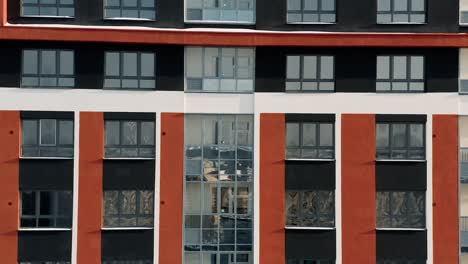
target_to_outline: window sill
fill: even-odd
[[[427,92],[425,91],[409,91],[411,90],[403,91],[397,91],[393,90],[392,92],[392,90],[388,91],[382,91],[376,90],[376,94],[423,94]]]
[[[73,229],[71,228],[19,228],[18,232],[19,231],[33,232],[50,231],[70,231]]]
[[[154,22],[157,20],[153,19],[143,18],[123,17],[106,17],[102,19],[105,21],[135,21]]]
[[[330,161],[335,161],[335,159],[309,159],[293,158],[289,158],[288,160],[288,158],[284,160],[289,161],[314,161],[319,162],[328,161],[332,162]]]
[[[286,226],[285,229],[288,230],[334,230],[337,228],[333,227],[298,227],[290,226]]]
[[[117,231],[134,230],[152,230],[155,228],[151,227],[102,227],[101,230],[106,231]]]
[[[336,25],[336,22],[286,22],[287,25]]]
[[[409,232],[414,231],[426,231],[426,228],[376,228],[377,231],[411,231]]]
[[[62,87],[58,86],[54,87],[42,86],[44,87],[38,86],[21,86],[20,89],[41,89],[58,90],[71,90],[76,88],[74,87]]]
[[[43,15],[45,16],[39,15],[23,15],[20,17],[25,18],[45,18],[62,19],[73,19],[76,17],[72,16],[57,16]]]
[[[114,157],[116,158],[108,157],[104,157],[103,160],[153,160],[157,159],[155,157],[151,158],[147,158],[131,157]]]
[[[184,19],[184,23],[189,24],[210,24],[229,25],[255,25],[256,23],[257,22],[243,21],[227,21],[209,20],[188,20]]]
[[[157,88],[107,88],[105,87],[101,89],[105,91],[148,91],[157,91]]]
[[[425,160],[419,160],[403,159],[377,159],[374,161],[379,162],[406,162],[423,163],[428,161],[424,159]]]
[[[20,157],[21,160],[72,160],[75,158],[73,157]]]
[[[254,91],[202,91],[204,90],[199,91],[195,91],[185,90],[185,93],[190,94],[201,94],[205,93],[214,94],[254,94]]]
[[[337,92],[334,90],[285,90],[285,93],[288,94],[332,94]]]
[[[426,22],[377,22],[377,25],[425,25],[428,23]]]

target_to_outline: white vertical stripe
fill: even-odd
[[[260,139],[260,114],[255,112],[254,117],[254,223],[253,246],[254,264],[260,264]]]
[[[157,111],[156,115],[155,130],[155,178],[154,201],[154,250],[153,263],[155,264],[159,263],[159,238],[160,202],[160,175],[161,147],[160,149],[162,139],[161,134],[161,113]]]
[[[428,113],[427,117],[426,130],[426,148],[427,170],[427,180],[426,203],[426,215],[427,237],[427,251],[428,253],[427,264],[433,264],[433,206],[432,208],[433,200],[433,181],[432,173],[433,165],[433,146],[432,142],[433,138],[432,136],[433,132],[433,115]]]
[[[80,112],[75,110],[74,115],[74,151],[73,174],[73,209],[72,232],[72,249],[71,264],[77,264],[77,256],[78,234],[78,208],[79,186],[79,150],[80,142],[79,138],[80,120]]]
[[[336,237],[336,264],[342,264],[342,220],[341,211],[342,205],[341,201],[342,197],[341,192],[341,163],[342,159],[341,154],[341,132],[342,134],[341,127],[341,113],[337,113],[335,119],[335,169],[336,167],[335,176],[336,181],[335,194],[335,215]]]

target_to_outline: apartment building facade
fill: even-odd
[[[468,0],[104,0],[0,0],[0,117],[0,263],[11,264],[395,264],[468,264],[468,90]]]

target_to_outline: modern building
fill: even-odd
[[[468,264],[468,94],[468,0],[52,0],[0,0],[0,264],[433,264]]]

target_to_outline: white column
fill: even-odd
[[[253,242],[253,246],[254,264],[260,264],[260,139],[260,113],[255,113],[254,116],[254,175],[253,179],[254,183],[254,221]]]
[[[80,112],[75,110],[74,115],[74,145],[73,180],[73,208],[72,231],[72,249],[71,264],[78,264],[77,259],[78,232],[78,208],[79,186],[79,145],[80,137],[79,139],[80,119]]]
[[[426,203],[426,216],[427,238],[427,250],[428,254],[427,259],[427,264],[433,264],[433,206],[432,208],[433,200],[432,176],[433,160],[432,161],[433,153],[433,146],[432,142],[433,138],[432,136],[433,132],[433,117],[432,113],[427,115],[426,132],[426,149],[427,171],[427,180]]]
[[[155,264],[159,263],[159,239],[160,201],[160,175],[161,147],[160,149],[162,139],[161,134],[161,112],[156,112],[155,133],[155,178],[154,201],[154,238],[153,263]]]
[[[335,216],[336,238],[336,264],[342,264],[342,229],[341,204],[342,206],[341,199],[341,159],[342,161],[341,152],[341,113],[337,113],[335,119],[335,170],[336,168],[335,175],[336,188],[335,191]]]

